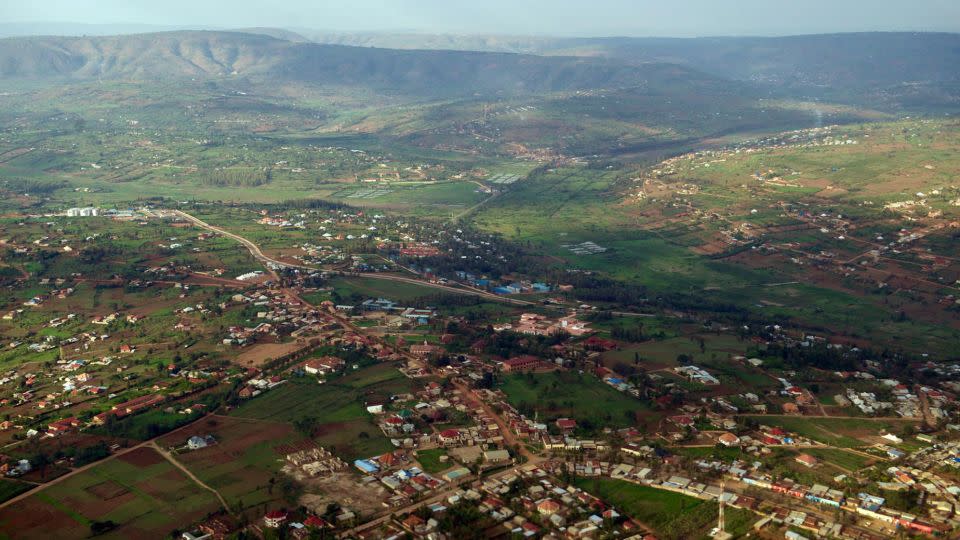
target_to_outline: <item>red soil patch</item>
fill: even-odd
[[[343,430],[347,426],[351,424],[350,422],[336,422],[334,423],[329,423],[318,426],[313,432],[312,434],[314,437],[318,437],[326,435],[334,432]]]
[[[197,451],[181,453],[177,457],[178,461],[189,465],[208,466],[235,460],[241,457],[247,448],[260,443],[284,439],[292,433],[292,427],[287,424],[212,415],[206,419],[198,422],[172,436],[166,437],[160,442],[164,446],[182,446],[186,440],[195,435],[203,436],[212,434],[218,444]]]
[[[160,463],[164,462],[164,459],[153,449],[144,447],[133,450],[118,457],[121,460],[135,466],[143,468]]]
[[[122,495],[128,492],[128,490],[122,486],[112,481],[108,480],[98,484],[88,487],[85,491],[98,498],[104,500],[108,500]]]
[[[34,497],[30,497],[0,510],[0,520],[6,533],[11,535],[16,531],[15,537],[19,539],[33,540],[46,540],[52,538],[62,539],[85,538],[89,533],[88,527],[82,527],[68,515]]]
[[[305,342],[301,343],[296,341],[288,343],[264,343],[253,345],[235,358],[234,362],[240,365],[248,367],[252,366],[257,367],[265,363],[269,360],[278,358],[285,355],[303,349],[309,345]]]
[[[137,496],[133,493],[124,491],[124,493],[108,499],[91,501],[83,503],[79,503],[70,499],[65,499],[62,501],[79,513],[87,517],[94,518],[99,518],[107,515],[111,512],[134,500]]]
[[[274,447],[275,452],[280,455],[285,455],[301,451],[310,450],[318,446],[311,440],[307,439],[304,439],[295,443],[287,444]]]

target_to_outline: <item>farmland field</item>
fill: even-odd
[[[26,483],[13,480],[5,480],[0,481],[0,502],[8,500],[30,489],[31,485]]]
[[[265,504],[283,504],[282,494],[279,489],[270,489],[270,479],[278,475],[284,455],[282,448],[299,444],[304,439],[288,424],[266,421],[212,415],[175,434],[162,438],[158,443],[165,447],[181,448],[191,436],[212,436],[215,443],[199,450],[179,452],[175,458],[208,485],[217,490],[234,509],[246,509]]]
[[[777,426],[813,440],[839,447],[857,447],[866,446],[873,443],[863,438],[871,438],[875,439],[881,435],[884,430],[898,435],[906,427],[913,427],[917,425],[917,420],[850,418],[829,418],[786,416],[747,416],[763,425]]]
[[[90,524],[94,521],[113,521],[117,527],[102,538],[154,538],[163,537],[183,524],[197,520],[221,508],[214,495],[195,484],[153,450],[144,448],[98,465],[14,504],[0,511],[0,526],[4,532],[0,537],[15,539],[51,538],[78,539],[90,537]]]
[[[387,399],[393,394],[409,391],[410,383],[394,366],[380,364],[360,369],[322,385],[317,384],[315,379],[294,380],[245,403],[231,413],[233,417],[291,423],[309,418],[314,420],[315,430],[312,438],[320,445],[335,451],[345,459],[356,459],[381,453],[392,448],[365,408],[364,401],[376,398]]]

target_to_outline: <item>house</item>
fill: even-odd
[[[415,356],[422,357],[427,357],[440,352],[442,348],[436,345],[429,344],[425,341],[421,344],[415,344],[410,347],[410,353]]]
[[[303,523],[307,528],[318,529],[324,529],[330,526],[325,520],[314,515],[310,515]]]
[[[511,358],[501,363],[502,371],[506,373],[518,372],[533,371],[541,367],[542,363],[540,359],[536,357],[528,355]]]
[[[488,450],[483,453],[485,461],[489,463],[499,463],[506,462],[510,460],[510,453],[506,450]]]
[[[461,432],[457,429],[448,429],[441,431],[438,437],[440,443],[444,445],[449,445],[459,443],[461,439]]]
[[[560,503],[548,498],[541,501],[537,504],[537,511],[542,515],[549,516],[555,514],[560,511],[561,507]]]
[[[718,442],[724,446],[728,447],[739,446],[740,442],[740,438],[733,434],[728,432],[725,432],[718,437]]]
[[[808,454],[803,453],[798,455],[795,459],[796,462],[801,464],[807,467],[812,467],[816,466],[819,462],[816,458]]]
[[[576,429],[577,425],[576,420],[567,418],[559,418],[555,423],[560,430],[565,433],[569,433]]]
[[[112,410],[101,413],[93,417],[93,423],[97,425],[103,425],[109,416],[123,417],[140,411],[158,404],[164,401],[164,396],[159,394],[145,395],[114,406]]]
[[[187,445],[190,450],[196,450],[204,448],[208,446],[208,438],[197,436],[196,435],[189,438],[187,442]]]
[[[345,363],[342,359],[331,356],[325,356],[320,358],[308,360],[304,365],[304,370],[306,373],[315,375],[319,374],[323,375],[342,369]]]
[[[279,528],[287,520],[288,516],[287,512],[283,510],[273,510],[264,515],[264,524],[270,528]]]
[[[56,421],[48,425],[48,433],[53,436],[60,435],[71,431],[79,427],[80,421],[75,417],[70,417]]]
[[[379,470],[379,466],[371,460],[362,459],[354,460],[354,466],[358,468],[361,472],[369,474],[377,472]]]

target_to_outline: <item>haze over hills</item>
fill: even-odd
[[[762,37],[644,38],[640,37],[578,38],[559,38],[524,36],[358,33],[329,33],[301,31],[308,38],[320,43],[405,49],[444,49],[489,51],[544,55],[579,56],[609,58],[632,63],[655,62],[676,63],[719,76],[763,83],[770,86],[834,96],[834,87],[863,90],[906,83],[913,85],[955,85],[960,79],[956,65],[960,65],[960,34],[944,33],[884,32]]]
[[[400,93],[413,92],[429,95],[473,94],[479,92],[545,92],[603,88],[633,87],[659,81],[716,79],[685,67],[660,63],[630,64],[617,60],[567,57],[549,57],[487,52],[396,50],[302,43],[256,34],[233,32],[187,31],[164,33],[101,37],[45,37],[11,38],[0,40],[0,76],[9,79],[136,79],[240,76],[263,80],[299,82],[334,85],[357,85]]]
[[[562,91],[655,84],[660,77],[703,78],[705,74],[749,83],[765,93],[869,105],[890,110],[914,106],[952,108],[960,103],[960,33],[862,33],[772,37],[641,38],[561,38],[521,36],[361,33],[344,33],[268,28],[249,28],[235,31],[183,31],[128,35],[73,37],[22,37],[0,40],[0,76],[7,78],[91,78],[214,77],[234,76],[276,78],[309,83],[355,85],[432,95],[454,95],[466,93]],[[6,25],[6,33],[28,31],[16,25]],[[63,30],[77,33],[87,27],[64,25]]]

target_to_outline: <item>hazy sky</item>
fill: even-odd
[[[960,31],[960,0],[348,0],[0,0],[0,23],[29,22],[63,22],[97,24],[145,24],[163,26],[241,27],[258,26],[294,27],[342,31],[409,31],[439,33],[492,33],[507,34],[681,36],[702,35],[763,35],[876,30]]]

